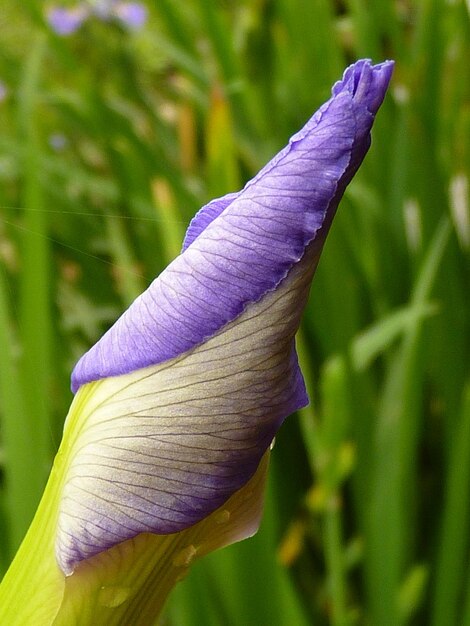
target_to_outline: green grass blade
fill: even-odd
[[[25,496],[30,491],[30,476],[24,471],[31,461],[28,457],[29,452],[24,443],[29,434],[22,427],[24,416],[23,390],[20,384],[18,376],[18,361],[15,355],[18,351],[18,340],[12,335],[14,327],[7,282],[4,269],[0,263],[0,344],[2,348],[0,352],[0,396],[2,444],[3,460],[5,475],[5,501],[8,535],[8,543],[4,542],[2,546],[2,555],[7,562],[11,559],[17,546],[18,546],[31,519],[31,504]]]
[[[375,448],[375,464],[370,506],[370,524],[368,530],[366,558],[367,574],[372,622],[386,626],[400,626],[406,618],[399,610],[398,594],[408,562],[413,523],[413,490],[416,481],[415,466],[417,439],[420,429],[423,374],[423,322],[418,320],[410,326],[395,357],[388,374],[378,418]],[[412,299],[414,305],[423,305],[429,297],[450,235],[450,223],[445,219],[437,231],[417,280]]]
[[[18,122],[25,144],[23,205],[26,209],[22,225],[22,278],[20,288],[19,319],[22,356],[20,360],[20,375],[23,391],[24,411],[18,426],[24,439],[23,444],[25,449],[23,471],[28,478],[28,487],[21,496],[24,500],[24,506],[29,508],[29,515],[31,520],[45,484],[51,463],[51,416],[50,412],[51,366],[51,292],[50,243],[47,237],[48,227],[48,215],[42,209],[46,208],[44,196],[40,181],[40,147],[38,101],[40,76],[42,72],[46,50],[44,37],[39,36],[33,41],[26,61],[20,94],[21,105],[18,112]],[[21,532],[27,530],[23,525]]]
[[[436,313],[437,308],[431,304],[420,305],[413,307],[405,307],[389,315],[364,331],[353,341],[351,349],[351,356],[354,367],[359,371],[366,369],[379,355],[387,350],[390,346],[409,326],[417,323],[422,318],[428,317]]]
[[[459,623],[459,602],[462,591],[461,585],[465,578],[466,566],[466,557],[469,545],[468,529],[470,524],[470,503],[465,494],[469,494],[470,486],[470,382],[464,390],[460,421],[451,450],[446,482],[446,497],[444,505],[433,596],[432,621],[432,626],[445,626]]]

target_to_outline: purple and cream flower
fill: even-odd
[[[69,575],[79,562],[142,532],[165,534],[181,531],[200,521],[223,504],[252,477],[278,429],[286,417],[309,402],[295,349],[295,336],[321,250],[340,199],[369,148],[371,127],[390,80],[393,66],[392,61],[373,66],[367,59],[351,65],[333,89],[332,97],[244,189],[210,202],[198,212],[188,228],[182,252],[75,366],[71,388],[87,399],[85,424],[73,443],[60,506],[56,551],[60,568]]]
[[[85,21],[92,17],[95,17],[102,21],[118,20],[124,26],[132,30],[137,30],[143,27],[147,20],[148,14],[146,6],[139,2],[126,2],[119,0],[94,0],[93,2],[89,1],[83,1],[78,3],[72,7],[51,7],[47,12],[47,20],[52,29],[59,35],[63,36],[67,36],[77,31]]]

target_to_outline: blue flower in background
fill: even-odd
[[[53,30],[58,34],[62,36],[66,36],[76,32],[85,21],[90,18],[95,17],[103,21],[117,20],[123,25],[131,29],[140,29],[145,25],[148,15],[146,6],[139,2],[125,2],[117,0],[97,0],[94,2],[81,2],[74,6],[69,8],[63,7],[51,7],[47,13],[47,20]]]
[[[73,444],[60,507],[56,548],[58,563],[67,575],[82,560],[142,532],[165,534],[180,531],[200,521],[220,506],[253,476],[261,459],[286,416],[309,402],[295,349],[295,336],[325,238],[344,190],[369,149],[371,127],[390,80],[393,65],[390,61],[374,66],[366,59],[351,66],[333,89],[332,97],[243,190],[212,201],[198,212],[189,227],[181,253],[77,364],[71,379],[77,402],[84,402],[85,424]]]
[[[68,145],[68,139],[63,133],[57,132],[51,134],[48,139],[49,146],[56,152],[60,152],[64,150]]]
[[[114,11],[117,18],[119,19],[130,28],[135,29],[139,29],[143,27],[147,19],[147,9],[143,4],[136,2],[117,2]]]
[[[47,15],[47,19],[52,29],[58,34],[62,36],[66,36],[75,32],[89,16],[89,10],[83,3],[72,8],[53,7],[48,10]]]

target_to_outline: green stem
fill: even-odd
[[[332,604],[332,618],[331,623],[335,626],[346,626],[348,623],[347,619],[346,588],[344,561],[344,553],[342,543],[342,530],[340,506],[340,495],[337,493],[331,495],[327,508],[324,521],[326,536],[326,540],[325,544],[326,548],[325,553],[329,578],[329,588]]]
[[[20,626],[31,624],[41,625],[51,624],[59,608],[64,589],[65,579],[56,562],[54,551],[54,538],[61,490],[66,467],[67,457],[64,451],[68,441],[73,441],[74,435],[80,426],[81,418],[87,414],[79,410],[88,396],[93,386],[91,385],[84,388],[75,398],[70,410],[69,437],[65,438],[57,455],[43,496],[29,530],[0,586],[0,623]]]

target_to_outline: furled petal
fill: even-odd
[[[288,146],[275,157],[214,220],[209,217],[207,226],[134,303],[94,347],[81,358],[72,375],[73,391],[86,382],[129,372],[173,358],[201,343],[237,317],[248,305],[276,287],[303,255],[306,248],[320,230],[323,239],[344,190],[366,153],[370,143],[369,133],[375,113],[383,98],[393,69],[390,61],[373,67],[368,61],[360,61],[346,70],[342,81],[335,85],[332,97],[290,141]],[[204,229],[203,213],[196,217]]]
[[[64,572],[70,573],[78,562],[141,532],[172,533],[193,525],[220,506],[252,476],[284,417],[308,402],[295,351],[294,338],[320,252],[341,194],[368,150],[372,121],[385,93],[393,67],[390,62],[375,66],[361,60],[346,71],[342,81],[334,85],[333,96],[289,143],[241,192],[213,201],[199,212],[188,229],[183,252],[150,286],[107,333],[79,362],[73,374],[73,388],[87,395],[88,383],[97,380],[86,404],[86,424],[74,441],[62,496],[57,537],[57,559]]]
[[[191,222],[186,233],[183,245],[182,252],[205,230],[207,226],[227,208],[240,194],[240,192],[226,194],[223,197],[212,200],[208,204],[201,208]]]

